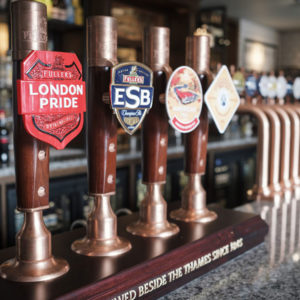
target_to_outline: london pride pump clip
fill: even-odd
[[[21,79],[17,81],[18,97],[18,114],[22,115],[24,126],[27,132],[34,137],[49,144],[57,149],[64,149],[67,144],[79,134],[83,126],[84,118],[84,113],[86,110],[85,83],[82,79],[82,68],[76,54],[50,51],[36,51],[31,52],[23,61],[21,65]]]

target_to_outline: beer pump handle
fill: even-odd
[[[200,123],[195,130],[185,135],[185,172],[188,174],[204,174],[206,166],[207,147],[208,135],[208,110],[205,104],[203,102],[202,110],[200,116]],[[192,38],[188,38],[187,43],[187,61],[199,76],[204,95],[212,80],[212,76],[209,69],[210,53],[210,45],[209,40],[210,36],[202,29],[198,30]]]
[[[142,130],[142,163],[143,183],[162,183],[166,181],[167,150],[168,146],[168,119],[165,106],[160,99],[160,95],[165,93],[170,68],[169,65],[169,29],[164,27],[150,27],[145,30],[143,47],[144,57],[144,63],[149,66],[153,71],[153,84],[154,90],[153,105],[143,123]]]
[[[21,61],[33,50],[47,50],[47,19],[46,6],[38,2],[26,1],[15,1],[11,3],[12,29],[12,41],[13,71],[13,108],[14,130],[13,136],[14,142],[15,164],[17,195],[18,202],[17,205],[18,209],[24,211],[47,208],[49,201],[49,146],[43,142],[38,140],[27,133],[24,127],[22,116],[18,114],[17,89],[17,81],[20,77]],[[35,24],[34,20],[39,20],[39,24]]]
[[[88,82],[87,111],[88,168],[89,195],[108,194],[115,192],[116,176],[117,128],[117,122],[116,118],[112,113],[110,106],[104,101],[109,91],[109,87],[111,78],[111,67],[117,63],[117,23],[114,18],[103,16],[93,16],[88,18],[87,27],[87,38]]]

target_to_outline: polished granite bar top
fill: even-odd
[[[255,203],[245,205],[237,209],[247,212],[261,213],[262,218],[269,224],[269,232],[266,238],[265,242],[212,271],[190,282],[168,294],[160,298],[160,300],[182,300],[189,299],[193,300],[208,299],[289,299],[300,299],[300,201],[293,200],[291,203],[285,203],[278,207],[273,205],[269,202]]]

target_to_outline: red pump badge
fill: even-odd
[[[85,83],[82,79],[82,67],[76,55],[72,53],[68,53],[48,51],[32,51],[23,61],[21,65],[21,80],[17,80],[18,104],[18,114],[22,115],[25,128],[28,133],[34,137],[53,146],[57,149],[64,149],[69,142],[79,134],[83,126],[84,118],[83,114],[86,110]]]

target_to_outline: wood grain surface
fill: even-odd
[[[13,61],[13,105],[14,127],[13,131],[14,143],[15,164],[17,199],[17,207],[21,210],[25,210],[48,206],[49,202],[49,146],[43,142],[36,139],[27,133],[23,124],[22,116],[17,113],[18,108],[17,104],[16,80],[20,78],[20,61]],[[41,160],[39,158],[39,152],[44,150],[45,158]],[[44,194],[38,193],[38,189],[44,189]]]
[[[131,235],[125,231],[126,225],[139,218],[137,213],[118,219],[119,234],[129,239],[133,246],[132,250],[119,257],[90,257],[79,255],[70,250],[70,246],[73,241],[84,235],[84,230],[80,229],[53,236],[53,252],[55,256],[65,257],[70,265],[70,271],[65,275],[53,281],[36,283],[18,283],[0,279],[0,287],[2,299],[26,300],[59,299],[111,299],[129,290],[137,290],[139,286],[207,254],[242,237],[244,246],[224,256],[152,292],[147,294],[145,299],[154,299],[211,270],[262,242],[267,232],[267,225],[256,215],[229,210],[216,207],[209,207],[216,211],[219,217],[216,221],[206,224],[176,222],[180,228],[180,233],[168,239],[154,238],[145,238]],[[0,262],[14,256],[15,248],[9,248],[0,251]],[[173,203],[169,209],[179,208],[179,203]]]
[[[89,67],[88,72],[87,121],[87,137],[88,159],[88,171],[89,193],[92,194],[102,194],[115,192],[116,178],[116,162],[117,140],[117,121],[110,107],[110,105],[103,102],[103,94],[109,92],[110,76],[110,67]]]
[[[202,110],[200,116],[200,123],[196,129],[189,133],[184,136],[185,146],[185,153],[184,157],[185,167],[185,172],[188,174],[205,174],[206,162],[207,152],[208,130],[208,110],[205,103],[203,103]],[[210,84],[212,80],[210,73],[204,73],[198,75],[202,86],[203,94],[204,95]]]
[[[162,71],[156,71],[153,75],[153,82],[154,90],[153,105],[147,116],[146,116],[142,126],[142,163],[143,183],[149,183],[166,182],[167,153],[168,141],[168,118],[165,105],[159,101],[159,95],[165,93],[166,86],[167,82],[165,73]]]

